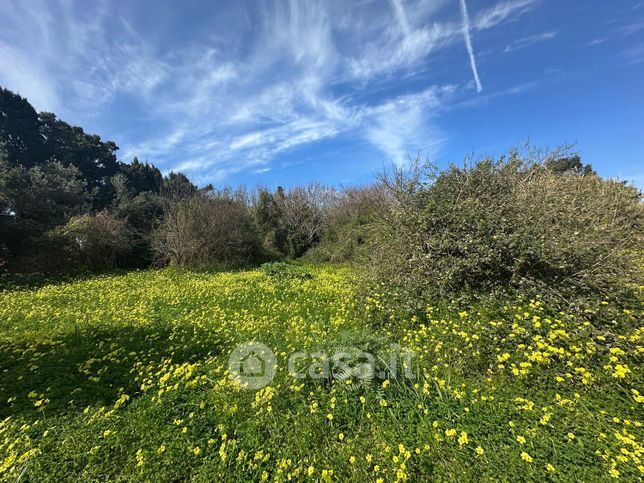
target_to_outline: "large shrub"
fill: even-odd
[[[320,243],[306,253],[305,258],[310,261],[317,262],[329,261],[334,262],[344,262],[356,259],[363,248],[368,246],[367,241],[371,234],[374,223],[378,222],[387,208],[389,199],[386,191],[381,185],[372,185],[368,186],[348,188],[335,192],[326,211],[321,230]]]
[[[65,247],[69,253],[71,265],[79,265],[85,268],[96,269],[114,268],[118,265],[121,257],[128,253],[132,245],[131,234],[128,229],[126,222],[106,212],[101,212],[94,214],[85,214],[73,217],[63,226],[53,231],[50,236],[63,240]]]
[[[164,219],[154,236],[153,247],[160,262],[179,266],[196,268],[203,267],[228,266],[242,265],[258,260],[262,254],[261,244],[258,231],[244,193],[232,193],[228,191],[211,191],[206,193],[199,192],[189,197],[168,202]]]
[[[522,157],[518,151],[498,160],[486,159],[463,167],[452,166],[441,172],[429,167],[405,174],[399,170],[382,178],[394,201],[378,228],[378,235],[370,240],[366,267],[370,280],[386,286],[412,309],[420,307],[428,297],[450,297],[471,289],[492,290],[509,287],[549,294],[565,300],[587,296],[615,295],[642,275],[636,258],[641,246],[642,208],[639,191],[618,181],[603,179],[593,174],[560,173],[549,168],[553,155],[538,160]]]
[[[253,206],[254,206],[255,219],[265,250],[272,255],[273,258],[278,259],[283,258],[287,253],[287,233],[282,221],[282,210],[285,195],[283,188],[279,187],[275,193],[271,193],[268,189],[264,188],[259,189],[255,198]]]

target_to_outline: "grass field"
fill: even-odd
[[[0,294],[0,478],[11,481],[61,480],[288,480],[355,481],[520,479],[565,481],[636,480],[644,476],[642,359],[644,335],[641,310],[627,310],[599,300],[586,318],[550,310],[538,300],[486,301],[470,307],[428,304],[425,318],[409,320],[390,314],[386,294],[373,294],[366,301],[357,297],[349,267],[308,266],[291,277],[260,270],[211,274],[174,271],[142,271],[28,288],[7,289]],[[294,351],[325,353],[362,349],[386,358],[395,344],[411,350],[413,379],[385,374],[370,381],[351,378],[300,379],[289,376],[286,362]],[[279,368],[271,384],[257,391],[245,390],[228,372],[228,356],[238,343],[259,340],[274,351]]]

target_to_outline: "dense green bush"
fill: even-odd
[[[312,279],[313,275],[303,267],[294,263],[282,262],[269,262],[261,265],[260,270],[269,277],[282,281],[287,281],[296,279],[303,280]]]
[[[486,159],[462,167],[452,166],[441,172],[427,166],[409,173],[397,171],[382,178],[395,201],[378,227],[378,235],[371,238],[366,261],[367,275],[371,283],[383,284],[413,308],[420,306],[427,297],[452,297],[466,290],[516,288],[548,294],[564,300],[588,296],[615,296],[642,276],[636,256],[642,245],[640,192],[618,181],[604,179],[592,174],[559,173],[547,168],[552,155],[540,158],[526,157],[515,151],[498,160]]]

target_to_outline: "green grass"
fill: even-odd
[[[429,306],[423,318],[406,319],[391,313],[386,294],[373,294],[366,302],[356,297],[350,268],[315,265],[289,271],[277,266],[259,270],[212,274],[169,270],[136,272],[33,287],[17,287],[0,292],[0,478],[13,481],[62,480],[284,480],[392,481],[399,480],[521,480],[588,481],[642,478],[642,369],[643,313],[600,303],[586,318],[554,312],[537,300],[483,301],[472,307]],[[381,376],[372,381],[293,379],[286,372],[288,356],[299,350],[333,353],[335,349],[355,347],[386,356],[392,343],[412,349],[414,380]],[[227,374],[228,356],[237,343],[253,340],[265,343],[276,353],[279,370],[269,387],[259,391],[244,390]]]

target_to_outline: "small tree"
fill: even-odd
[[[580,155],[574,155],[558,157],[556,156],[546,160],[545,166],[555,174],[570,175],[580,175],[584,176],[596,174],[590,164],[582,164]]]
[[[324,221],[324,217],[334,195],[334,191],[320,184],[311,184],[305,187],[298,186],[288,191],[286,195],[277,199],[281,215],[280,222],[286,238],[286,253],[292,257],[299,257],[319,242]]]
[[[282,215],[281,206],[276,199],[278,195],[274,195],[265,189],[260,188],[255,208],[255,219],[263,241],[264,245],[268,251],[282,254],[286,254],[286,234],[282,225]]]

